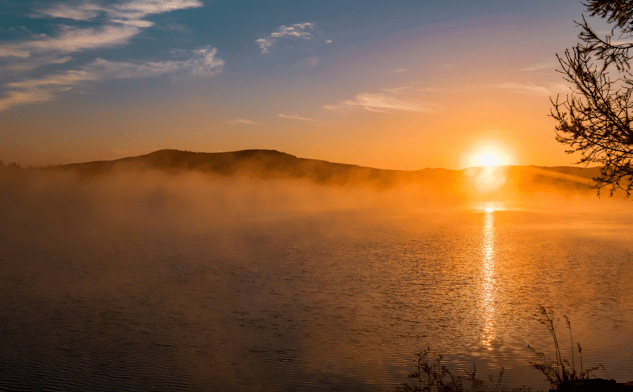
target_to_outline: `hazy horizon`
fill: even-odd
[[[394,171],[411,172],[430,169],[437,169],[453,171],[468,171],[466,170],[487,167],[483,164],[463,167],[458,169],[451,169],[444,167],[433,166],[410,169],[392,169],[381,167],[365,166],[355,163],[348,163],[329,161],[318,157],[308,158],[291,154],[287,152],[272,148],[268,149],[260,148],[253,148],[238,150],[205,151],[191,150],[182,150],[170,148],[163,148],[161,149],[137,154],[106,159],[101,159],[81,161],[71,161],[64,163],[53,163],[37,165],[27,164],[17,161],[4,160],[0,156],[0,161],[6,166],[13,164],[17,164],[21,169],[30,168],[35,168],[39,169],[56,166],[67,166],[80,165],[89,163],[108,162],[122,161],[132,158],[139,158],[162,152],[180,152],[198,154],[228,154],[248,152],[280,153],[301,159],[326,162],[336,164],[388,171]],[[515,166],[524,167],[535,166],[533,167],[556,168],[591,169],[599,169],[601,166],[583,164],[583,163],[574,162],[566,165],[536,165],[528,163],[522,164],[499,164],[493,166],[500,167],[513,167]]]

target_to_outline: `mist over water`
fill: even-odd
[[[128,170],[84,179],[71,172],[0,172],[0,373],[0,389],[140,390],[340,390],[369,391],[394,389],[413,369],[413,354],[426,347],[444,353],[452,370],[477,368],[483,378],[505,366],[505,384],[546,388],[542,375],[529,367],[527,343],[549,354],[553,348],[549,335],[531,316],[541,303],[571,318],[575,341],[582,344],[585,366],[603,363],[607,372],[596,375],[621,381],[633,380],[633,262],[633,216],[629,202],[555,194],[548,188],[532,194],[464,196],[411,183],[380,189],[362,184],[329,186],[298,180],[257,180],[241,177],[220,177],[191,172],[172,175],[150,170]],[[568,340],[561,322],[561,341]]]

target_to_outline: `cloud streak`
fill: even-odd
[[[99,75],[101,79],[109,78],[114,79],[138,79],[161,76],[167,74],[181,71],[185,71],[199,77],[212,76],[219,73],[224,63],[221,59],[216,59],[215,56],[217,52],[216,48],[209,47],[192,51],[192,58],[182,61],[170,61],[148,62],[135,63],[129,62],[114,62],[105,60],[98,58],[86,68],[92,73]]]
[[[243,124],[246,125],[256,125],[257,123],[253,121],[246,119],[237,119],[229,121],[226,123],[229,125]]]
[[[93,49],[108,48],[120,45],[127,44],[129,40],[140,32],[140,28],[136,26],[126,25],[116,26],[106,25],[99,28],[79,28],[67,26],[62,26],[57,37],[53,37],[42,35],[30,40],[14,43],[0,45],[0,58],[8,58],[15,57],[29,60],[35,55],[53,55],[68,54],[85,50]]]
[[[491,87],[506,90],[511,92],[518,93],[526,95],[541,96],[548,96],[559,93],[564,92],[569,90],[567,86],[560,84],[553,84],[548,87],[531,84],[524,84],[513,82],[508,82],[500,84],[489,85],[486,87]]]
[[[381,90],[384,91],[388,93],[395,94],[408,90],[412,88],[411,86],[400,86],[402,87],[389,88],[385,88]]]
[[[388,113],[391,111],[426,112],[431,112],[435,110],[417,105],[418,104],[402,100],[383,94],[378,94],[362,93],[364,94],[359,94],[352,100],[347,100],[336,105],[324,105],[323,108],[336,111],[344,111],[356,108],[364,108],[365,110],[382,113]]]
[[[536,64],[531,66],[520,69],[520,71],[536,71],[546,69],[551,69],[555,67],[555,64],[551,63],[539,63],[541,64]]]
[[[61,3],[39,10],[29,16],[39,18],[58,18],[82,21],[91,21],[97,18],[103,18],[103,25],[96,27],[60,26],[54,35],[38,34],[21,41],[0,44],[0,64],[0,68],[15,74],[11,75],[15,80],[22,73],[34,70],[46,65],[67,63],[73,60],[73,54],[85,51],[112,48],[126,45],[136,36],[146,29],[153,26],[153,22],[143,19],[150,15],[203,6],[201,0],[132,0],[122,3],[109,3],[105,5],[89,1],[72,5]],[[212,76],[220,72],[224,64],[222,60],[217,58],[217,48],[207,47],[191,51],[188,59],[145,62],[110,61],[99,58],[64,72],[56,72],[36,78],[32,77],[3,85],[5,93],[0,99],[0,111],[23,103],[50,101],[58,92],[71,89],[75,86],[91,81],[98,81],[106,79],[138,79],[158,76],[179,72],[187,72],[195,76],[204,77]]]
[[[66,4],[61,3],[49,8],[38,10],[31,16],[34,17],[44,17],[63,18],[75,20],[87,21],[99,16],[101,12],[105,11],[106,8],[98,4],[90,3],[86,2],[72,7]]]
[[[71,7],[67,4],[61,3],[54,6],[36,11],[33,16],[46,16],[56,18],[63,18],[84,21],[88,21],[97,17],[102,13],[106,13],[111,19],[128,20],[139,20],[149,15],[163,13],[182,9],[202,7],[204,4],[198,0],[134,0],[119,4],[113,4],[106,6],[97,3],[87,2]]]
[[[222,60],[215,57],[217,49],[209,46],[205,48],[192,51],[190,59],[150,62],[115,62],[98,58],[77,70],[69,70],[64,72],[47,75],[43,77],[27,79],[22,81],[9,83],[5,86],[9,90],[6,97],[0,98],[0,111],[20,104],[51,101],[57,93],[70,90],[88,82],[95,82],[110,79],[140,79],[154,77],[181,72],[188,72],[194,76],[203,77],[212,76],[220,72],[224,64]]]
[[[0,57],[17,57],[26,58],[36,54],[67,54],[80,51],[114,47],[126,44],[144,29],[153,26],[153,22],[141,19],[149,15],[202,6],[204,5],[198,0],[133,0],[123,4],[114,4],[107,6],[89,2],[72,7],[66,4],[62,3],[49,8],[39,10],[31,16],[38,17],[46,17],[61,18],[85,21],[89,21],[102,14],[106,14],[106,20],[104,25],[100,27],[81,28],[68,26],[62,26],[56,36],[38,35],[22,42],[0,45]]]
[[[262,53],[269,53],[269,49],[281,38],[290,37],[301,39],[313,39],[313,34],[309,31],[314,29],[314,25],[309,22],[305,23],[296,23],[290,26],[283,25],[266,37],[258,39],[254,42],[259,46]]]
[[[305,117],[302,117],[294,115],[288,115],[280,113],[279,116],[281,118],[294,120],[309,121],[314,121],[314,119]]]

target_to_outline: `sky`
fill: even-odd
[[[557,70],[556,54],[576,44],[579,30],[574,23],[585,11],[579,0],[480,0],[406,1],[344,0],[297,1],[123,0],[49,1],[0,0],[0,160],[28,166],[115,159],[167,148],[203,152],[230,151],[255,148],[272,149],[302,157],[388,169],[416,170],[432,166],[458,170],[472,164],[472,154],[492,148],[508,164],[553,166],[574,164],[579,158],[564,153],[566,146],[555,142],[554,120],[549,116],[550,98],[569,93],[569,86]]]

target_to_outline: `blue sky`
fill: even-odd
[[[553,121],[547,117],[550,96],[568,91],[562,76],[556,73],[555,55],[576,42],[574,19],[579,19],[584,7],[577,1],[321,1],[248,1],[216,2],[204,0],[54,1],[37,2],[0,0],[0,160],[40,164],[117,158],[169,147],[197,151],[223,151],[250,148],[272,148],[305,157],[387,168],[412,169],[433,166],[460,168],[469,150],[489,142],[508,149],[512,164],[569,164],[573,161],[554,140]]]

